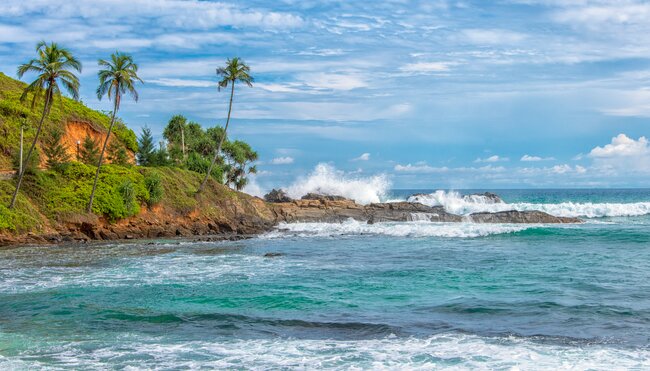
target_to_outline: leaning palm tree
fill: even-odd
[[[98,73],[100,83],[97,89],[97,97],[101,100],[104,95],[108,95],[108,99],[113,101],[114,105],[111,117],[109,128],[105,138],[98,162],[92,190],[87,208],[87,212],[91,212],[99,175],[104,156],[111,132],[115,122],[116,114],[120,106],[122,95],[129,93],[137,103],[138,99],[138,94],[135,88],[135,83],[139,81],[144,82],[137,76],[138,66],[134,62],[131,56],[117,52],[112,54],[110,61],[99,59],[98,64],[102,68]]]
[[[48,44],[43,41],[37,44],[36,50],[38,56],[27,63],[18,67],[17,74],[20,79],[25,73],[32,72],[37,73],[37,78],[24,89],[21,99],[23,102],[31,93],[32,97],[32,110],[39,99],[44,99],[43,110],[33,141],[18,175],[18,180],[9,207],[10,209],[14,207],[26,168],[39,137],[45,119],[48,115],[55,96],[61,96],[59,81],[63,87],[76,101],[79,97],[79,81],[74,71],[81,72],[81,63],[66,49],[53,42]]]
[[[227,88],[230,83],[231,89],[229,108],[226,123],[223,134],[220,139],[217,149],[215,151],[214,156],[204,179],[198,188],[197,193],[200,193],[207,182],[209,177],[221,151],[227,132],[232,110],[232,106],[234,94],[235,82],[241,82],[252,88],[253,77],[249,75],[250,69],[242,60],[237,57],[227,60],[225,67],[219,67],[216,71],[217,75],[222,77],[222,79],[218,85],[218,89]]]

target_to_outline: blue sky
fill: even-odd
[[[238,87],[230,137],[248,141],[259,151],[261,161],[256,182],[266,189],[287,184],[324,161],[355,178],[385,173],[395,188],[639,187],[650,184],[650,148],[646,139],[650,128],[650,4],[643,1],[623,0],[379,1],[290,0],[219,2],[202,1],[106,0],[72,2],[64,0],[4,0],[0,5],[0,71],[15,77],[16,66],[31,58],[37,40],[54,40],[74,51],[83,62],[82,100],[93,108],[109,110],[110,105],[95,98],[97,60],[116,50],[131,53],[139,64],[145,84],[140,89],[140,103],[124,102],[120,114],[136,132],[146,124],[159,134],[170,116],[179,112],[207,127],[225,122],[228,94],[217,91],[215,70],[228,57],[239,56],[249,64],[256,81],[254,88]]]

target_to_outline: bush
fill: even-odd
[[[31,191],[43,195],[38,199],[42,204],[42,210],[47,210],[48,216],[55,218],[59,215],[75,212],[84,212],[87,205],[92,187],[93,178],[96,168],[82,163],[72,162],[60,175],[54,172],[42,172],[34,179],[30,179],[30,185]],[[145,185],[144,176],[134,169],[108,164],[102,166],[93,205],[93,212],[105,216],[112,221],[128,217],[139,213],[139,203],[146,203],[150,197]]]
[[[130,180],[126,180],[119,188],[119,191],[122,197],[123,203],[125,208],[130,215],[134,214],[138,211],[133,209],[137,208],[136,207],[136,197],[134,184]]]
[[[152,173],[145,176],[144,183],[145,181],[145,186],[149,194],[149,198],[147,201],[147,206],[151,207],[159,203],[163,199],[164,192],[161,179],[159,173]]]

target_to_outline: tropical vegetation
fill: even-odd
[[[151,208],[162,202],[178,210],[190,210],[197,205],[196,199],[209,180],[240,190],[246,186],[250,175],[256,172],[257,152],[245,141],[228,139],[227,132],[231,119],[236,82],[253,85],[249,67],[238,58],[229,59],[225,66],[216,70],[222,78],[218,85],[219,90],[230,87],[230,97],[225,125],[206,127],[179,114],[170,118],[162,133],[162,140],[156,142],[154,133],[146,125],[137,136],[117,115],[125,93],[138,100],[135,84],[142,81],[138,76],[138,67],[131,56],[116,52],[107,60],[99,60],[97,98],[107,97],[114,105],[111,112],[100,112],[87,108],[79,99],[79,80],[75,74],[81,72],[81,64],[70,51],[54,43],[41,42],[37,46],[37,56],[18,68],[18,78],[33,73],[35,78],[28,85],[0,73],[0,178],[14,168],[15,178],[0,180],[0,230],[22,232],[42,228],[43,218],[56,220],[63,216],[91,212],[112,221],[138,214],[142,207]],[[32,143],[20,161],[21,126],[24,130],[24,140]]]

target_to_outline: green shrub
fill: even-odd
[[[58,216],[76,212],[83,213],[87,205],[92,187],[93,176],[96,168],[82,163],[73,162],[60,174],[49,171],[38,174],[35,178],[31,179],[28,185],[32,192],[39,194],[38,200],[42,204],[40,209],[46,211],[49,217],[54,218]],[[145,186],[144,176],[132,168],[107,164],[102,166],[93,205],[93,212],[105,216],[112,221],[128,217],[139,213],[139,204],[148,202],[149,194]],[[133,195],[133,203],[130,196],[125,200],[125,187],[132,188],[127,191]],[[124,186],[128,182],[131,186]]]
[[[152,173],[145,176],[144,182],[146,187],[149,194],[149,198],[147,201],[147,206],[151,207],[157,204],[162,200],[164,193],[161,177],[158,173]]]
[[[119,191],[122,197],[124,207],[131,215],[135,213],[136,203],[136,199],[134,183],[129,180],[127,180],[119,187]]]

